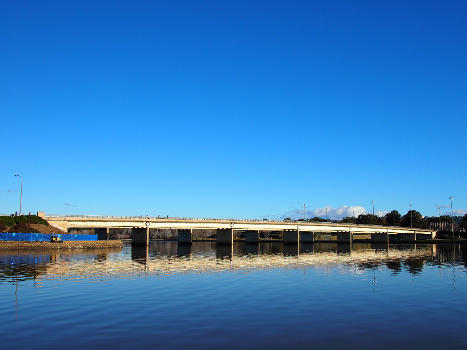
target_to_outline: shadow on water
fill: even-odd
[[[244,243],[243,246],[243,254],[246,255],[259,255],[260,253],[260,244],[258,243]]]
[[[298,256],[299,254],[299,244],[288,244],[284,243],[283,246],[283,255],[286,256]]]
[[[190,244],[178,244],[177,249],[177,256],[180,257],[185,257],[189,258],[191,255],[192,249],[192,245]]]
[[[149,246],[132,246],[131,249],[131,259],[136,262],[144,265],[147,264],[149,257]]]
[[[216,258],[223,260],[224,259],[232,259],[233,255],[233,251],[234,245],[216,245],[215,249],[216,251]]]

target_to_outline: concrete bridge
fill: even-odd
[[[193,230],[216,230],[216,244],[226,245],[233,244],[234,232],[242,232],[245,236],[245,243],[259,243],[260,232],[279,232],[284,243],[311,243],[315,241],[315,234],[324,233],[335,235],[338,243],[351,243],[354,235],[364,234],[371,235],[371,240],[375,242],[389,242],[391,236],[392,240],[399,241],[413,241],[423,239],[430,239],[434,237],[435,231],[415,228],[395,227],[372,225],[359,225],[343,223],[292,221],[242,220],[226,219],[194,219],[172,218],[138,217],[81,216],[48,216],[43,213],[37,213],[47,220],[49,224],[67,232],[71,229],[94,229],[101,239],[108,239],[109,229],[114,228],[132,228],[132,242],[137,245],[149,245],[149,233],[151,229],[177,229],[179,243],[192,243]]]

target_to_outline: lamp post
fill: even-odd
[[[413,212],[412,207],[413,209],[413,204],[409,204],[410,210],[410,226],[412,229],[413,223],[412,216]]]
[[[453,237],[454,239],[454,230],[453,213],[453,201],[454,197],[451,196],[450,198],[449,196],[451,208],[451,228]]]
[[[20,189],[20,202],[19,211],[19,215],[21,215],[22,209],[22,193],[23,183],[23,179],[22,175],[18,174],[13,175],[20,178],[20,184],[21,182]]]

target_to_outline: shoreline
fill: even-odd
[[[437,244],[446,243],[450,244],[455,243],[467,243],[466,239],[426,239],[422,240],[418,240],[394,241],[389,241],[389,244],[415,244],[413,243],[419,244],[423,243],[432,244]],[[329,240],[319,239],[312,242],[300,242],[300,244],[326,243],[330,243],[349,244],[342,242],[337,242],[337,240]],[[354,239],[351,243],[381,243],[385,244],[387,242],[379,242],[371,241],[371,239]],[[216,243],[216,238],[197,238],[192,240],[192,242],[209,242]],[[283,241],[279,239],[260,239],[258,243],[284,243]],[[175,239],[150,239],[150,242],[179,242]],[[247,242],[243,239],[234,239],[233,242],[241,242],[249,244],[258,244],[251,242]],[[121,239],[122,242],[130,242],[133,240],[126,238]],[[296,244],[294,243],[286,243],[284,244]],[[181,244],[190,244],[188,242]]]
[[[29,249],[60,249],[64,250],[81,249],[112,248],[118,247],[121,248],[123,244],[121,240],[103,240],[99,241],[65,241],[61,243],[39,242],[15,241],[0,241],[0,250]]]

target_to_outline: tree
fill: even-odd
[[[357,218],[353,217],[345,217],[340,221],[343,223],[351,223],[356,224],[357,222]]]
[[[406,227],[411,227],[411,221],[412,223],[412,227],[417,228],[429,228],[429,223],[425,220],[424,220],[422,216],[418,211],[414,210],[409,210],[401,219],[401,226]]]
[[[306,221],[315,222],[325,222],[329,221],[329,220],[318,217],[313,217],[315,218],[312,218]]]
[[[401,224],[401,217],[400,213],[396,210],[392,210],[392,211],[386,214],[385,217],[386,225],[391,226],[400,226]]]
[[[378,217],[378,216],[370,214],[362,214],[358,216],[357,221],[358,224],[365,224],[380,225],[382,222],[381,218]]]
[[[460,225],[460,230],[466,232],[467,232],[467,214],[465,214],[461,219],[460,223],[459,227]]]

